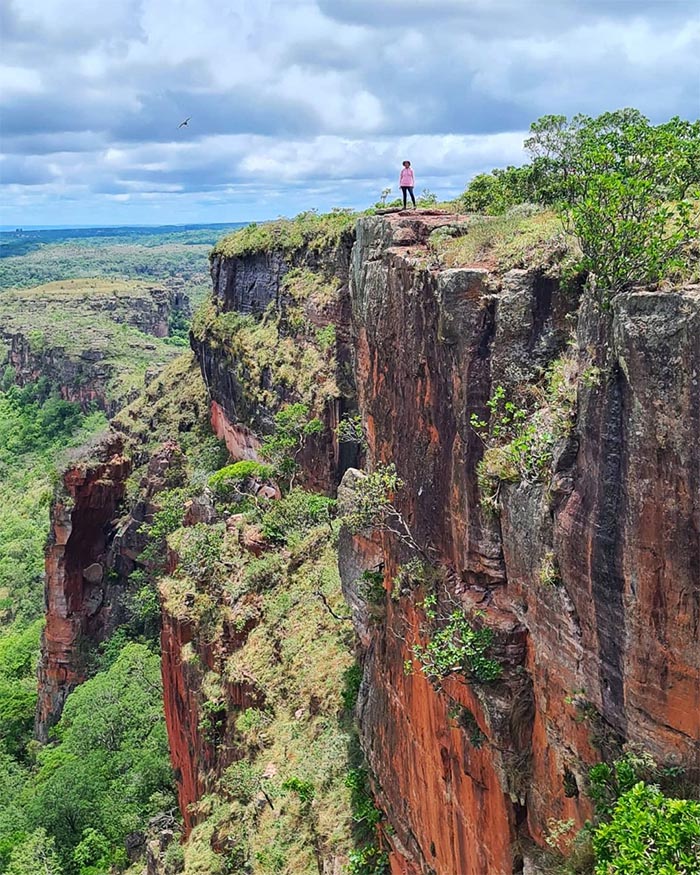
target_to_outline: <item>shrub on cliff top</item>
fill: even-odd
[[[596,117],[576,116],[568,123],[564,117],[545,117],[533,126],[526,147],[540,163],[545,161],[557,177],[565,219],[579,240],[583,253],[583,267],[593,272],[600,287],[609,295],[641,283],[657,282],[669,271],[682,266],[685,246],[697,236],[698,207],[689,198],[700,196],[700,122],[690,123],[677,118],[655,127],[637,110],[625,109]]]
[[[459,200],[461,208],[496,215],[526,201],[553,206],[569,232],[577,238],[582,254],[579,267],[594,274],[603,302],[616,293],[638,284],[653,283],[676,271],[687,270],[689,247],[698,234],[700,185],[700,122],[688,122],[677,117],[654,127],[639,111],[629,108],[592,117],[578,114],[569,120],[565,116],[547,115],[533,123],[524,145],[533,160],[522,168],[511,167],[475,177]]]

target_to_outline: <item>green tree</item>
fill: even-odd
[[[535,169],[530,164],[523,167],[508,166],[504,169],[495,169],[488,173],[479,174],[473,178],[460,199],[460,208],[468,212],[476,212],[491,215],[499,215],[504,213],[511,207],[524,202],[549,203],[549,198],[545,194],[538,182]]]
[[[73,851],[85,841],[85,830],[94,829],[109,843],[112,863],[123,862],[123,839],[127,833],[143,827],[146,819],[156,812],[164,794],[172,794],[172,780],[162,706],[162,690],[159,658],[144,645],[129,642],[110,668],[82,684],[67,699],[61,720],[55,729],[58,744],[43,749],[38,756],[39,769],[26,800],[27,812],[33,824],[42,827],[55,838],[67,872],[77,871]]]
[[[594,118],[579,115],[568,121],[564,116],[546,116],[534,123],[525,145],[533,158],[533,166],[556,201],[566,222],[578,239],[583,253],[582,266],[594,275],[604,298],[637,284],[655,282],[682,264],[685,250],[696,234],[697,208],[692,201],[700,192],[700,122],[690,123],[677,118],[655,127],[636,109],[624,109]]]
[[[25,840],[30,830],[29,822],[22,802],[22,798],[29,775],[28,770],[9,755],[0,753],[0,872],[5,872],[10,857],[14,848]]]
[[[38,620],[28,626],[17,623],[0,637],[0,748],[15,756],[21,756],[27,743],[31,737],[37,696],[35,672],[39,649],[39,642],[43,620]]]
[[[288,486],[292,487],[299,468],[298,460],[310,437],[323,431],[323,423],[317,418],[311,417],[308,405],[299,402],[287,406],[275,414],[275,430],[273,434],[265,437],[261,450],[262,455],[271,463],[277,476],[288,481]]]
[[[54,839],[48,835],[44,829],[38,828],[24,841],[15,847],[11,855],[6,875],[62,875],[63,871],[56,852]]]
[[[656,787],[639,782],[620,797],[614,807],[610,821],[600,824],[595,831],[593,841],[596,858],[596,875],[668,875],[697,875],[700,871],[700,803],[689,800],[668,798]]]

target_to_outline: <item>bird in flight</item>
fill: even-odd
[[[178,125],[178,129],[184,126],[188,126],[188,124],[190,120],[192,117],[188,117]]]

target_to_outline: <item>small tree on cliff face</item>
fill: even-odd
[[[569,121],[563,116],[545,116],[533,124],[525,146],[533,157],[532,167],[544,194],[559,203],[564,219],[578,239],[583,253],[583,267],[593,273],[606,298],[635,284],[655,282],[682,264],[685,246],[696,236],[697,207],[691,200],[700,196],[700,122],[689,122],[676,118],[655,127],[637,110],[625,109],[592,118],[580,114]]]
[[[323,431],[323,423],[317,418],[311,418],[308,406],[302,403],[294,403],[283,408],[275,414],[275,430],[273,434],[265,437],[260,452],[272,465],[276,476],[287,481],[290,489],[293,487],[295,478],[299,470],[299,458],[311,436],[317,435]]]

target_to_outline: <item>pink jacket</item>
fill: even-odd
[[[412,167],[403,167],[400,174],[399,185],[401,187],[414,187],[414,173]]]

